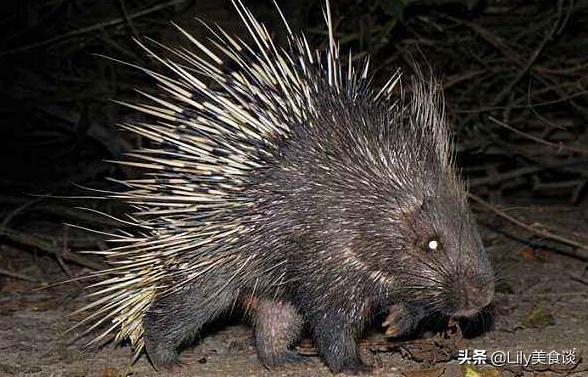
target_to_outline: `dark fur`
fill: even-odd
[[[279,147],[264,169],[255,172],[245,193],[255,203],[246,211],[223,215],[218,221],[238,221],[246,227],[245,235],[219,251],[209,250],[207,255],[223,255],[223,261],[179,289],[156,299],[144,320],[146,348],[150,358],[157,366],[176,361],[178,346],[191,339],[209,321],[238,302],[251,296],[259,300],[255,322],[258,353],[263,363],[270,366],[297,359],[291,348],[298,337],[303,322],[307,325],[324,360],[333,372],[359,372],[370,369],[359,358],[358,342],[373,313],[396,305],[405,309],[395,325],[402,332],[412,330],[420,319],[434,312],[460,317],[475,314],[489,303],[493,294],[493,273],[465,198],[465,194],[450,160],[449,132],[440,113],[434,85],[414,82],[412,91],[394,109],[387,100],[374,100],[368,95],[359,99],[336,93],[325,84],[316,94],[319,108],[312,117],[313,128],[306,124],[292,124],[292,136],[278,142]],[[436,251],[427,250],[430,239],[438,239],[443,247]],[[174,284],[174,276],[170,271],[169,283]]]

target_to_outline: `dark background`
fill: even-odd
[[[449,117],[456,126],[463,172],[471,178],[474,191],[481,195],[509,196],[543,202],[561,201],[578,205],[585,201],[586,163],[587,80],[586,69],[588,45],[588,6],[586,1],[453,1],[348,0],[332,2],[337,32],[344,50],[350,49],[359,57],[371,53],[378,78],[384,79],[412,59],[422,65],[430,65],[445,87]],[[110,100],[114,99],[131,100],[136,97],[134,89],[153,90],[153,83],[135,71],[98,56],[103,55],[140,64],[156,65],[132,41],[132,37],[150,37],[173,47],[186,43],[169,23],[174,22],[198,35],[204,32],[195,17],[221,23],[230,31],[245,34],[228,1],[187,1],[108,0],[102,1],[37,0],[33,1],[4,1],[0,29],[0,95],[2,172],[0,178],[3,192],[18,196],[23,193],[56,194],[72,191],[72,184],[102,183],[102,177],[129,174],[102,160],[116,158],[141,143],[117,131],[115,123],[136,116]],[[295,29],[304,29],[314,43],[323,43],[325,32],[321,14],[322,2],[288,1],[281,5]],[[271,1],[247,2],[259,17],[269,23],[278,40],[284,40],[284,32]],[[490,117],[508,124],[501,126]]]

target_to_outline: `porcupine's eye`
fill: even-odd
[[[427,242],[426,246],[426,250],[429,252],[436,252],[441,250],[442,249],[442,245],[439,239],[435,237],[434,238],[430,238]]]

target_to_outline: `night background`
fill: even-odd
[[[409,76],[415,64],[431,68],[443,87],[448,120],[454,125],[459,169],[469,182],[470,202],[499,278],[492,319],[462,324],[459,335],[426,331],[420,339],[391,340],[376,325],[361,345],[366,357],[385,376],[588,376],[588,363],[581,358],[588,345],[588,1],[414,0],[332,0],[333,23],[344,54],[351,50],[357,60],[369,53],[377,82],[383,83],[400,68]],[[138,171],[105,161],[124,159],[124,154],[144,145],[145,140],[118,129],[116,123],[143,118],[112,100],[138,100],[136,89],[151,93],[157,90],[153,81],[138,71],[103,56],[152,67],[158,66],[132,39],[150,38],[174,48],[188,43],[170,23],[174,22],[203,40],[207,34],[197,18],[221,24],[229,33],[243,36],[247,33],[229,1],[81,0],[3,0],[0,10],[0,375],[145,376],[157,375],[144,357],[130,367],[131,349],[110,343],[99,349],[83,349],[84,339],[71,343],[71,336],[62,333],[84,317],[67,316],[86,302],[83,283],[52,284],[83,276],[103,267],[103,261],[79,251],[106,249],[106,237],[67,224],[107,232],[118,224],[82,207],[117,215],[126,209],[122,203],[91,198],[101,195],[97,190],[121,190],[112,180],[137,176]],[[233,317],[182,353],[183,373],[196,376],[330,376],[309,341],[303,341],[297,348],[310,362],[273,372],[257,363],[250,330]],[[464,367],[457,363],[457,350],[471,349],[560,352],[576,348],[575,361],[564,365],[511,365],[490,368]],[[312,46],[325,46],[327,36],[322,16],[323,1],[277,1],[293,29],[304,31]],[[274,33],[276,42],[286,43],[286,33],[271,1],[245,1],[255,15]]]

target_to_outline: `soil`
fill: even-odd
[[[74,283],[38,289],[40,284],[3,276],[0,281],[0,376],[203,376],[332,376],[315,352],[310,352],[306,363],[269,370],[259,364],[253,344],[250,327],[232,322],[219,325],[181,353],[182,365],[170,371],[155,371],[144,355],[132,365],[129,345],[116,346],[111,343],[96,349],[83,349],[84,337],[71,344],[71,335],[61,335],[79,320],[79,316],[69,315],[85,302],[82,285]],[[500,280],[495,301],[493,329],[461,343],[460,349],[495,351],[509,351],[513,358],[518,351],[530,355],[533,351],[558,352],[574,350],[577,362],[588,349],[588,275],[585,261],[565,255],[567,251],[556,245],[544,245],[539,239],[530,244],[518,241],[515,236],[521,236],[521,230],[501,223],[500,232],[484,228],[484,241],[497,267]],[[408,353],[398,351],[378,352],[374,344],[385,342],[381,331],[374,329],[364,343],[366,360],[375,365],[374,374],[382,376],[470,376],[555,375],[588,376],[588,364],[586,357],[575,365],[553,365],[545,370],[540,366],[518,367],[482,369],[462,367],[456,357],[437,363],[428,355],[421,361],[411,360]],[[88,272],[74,266],[61,265],[49,256],[25,252],[5,246],[0,257],[3,268],[33,279],[55,282]],[[588,234],[587,215],[577,208],[531,208],[516,208],[508,213],[524,218],[526,222],[556,223],[571,234]],[[481,223],[492,223],[485,218],[480,217]],[[307,341],[301,350],[309,350]]]

